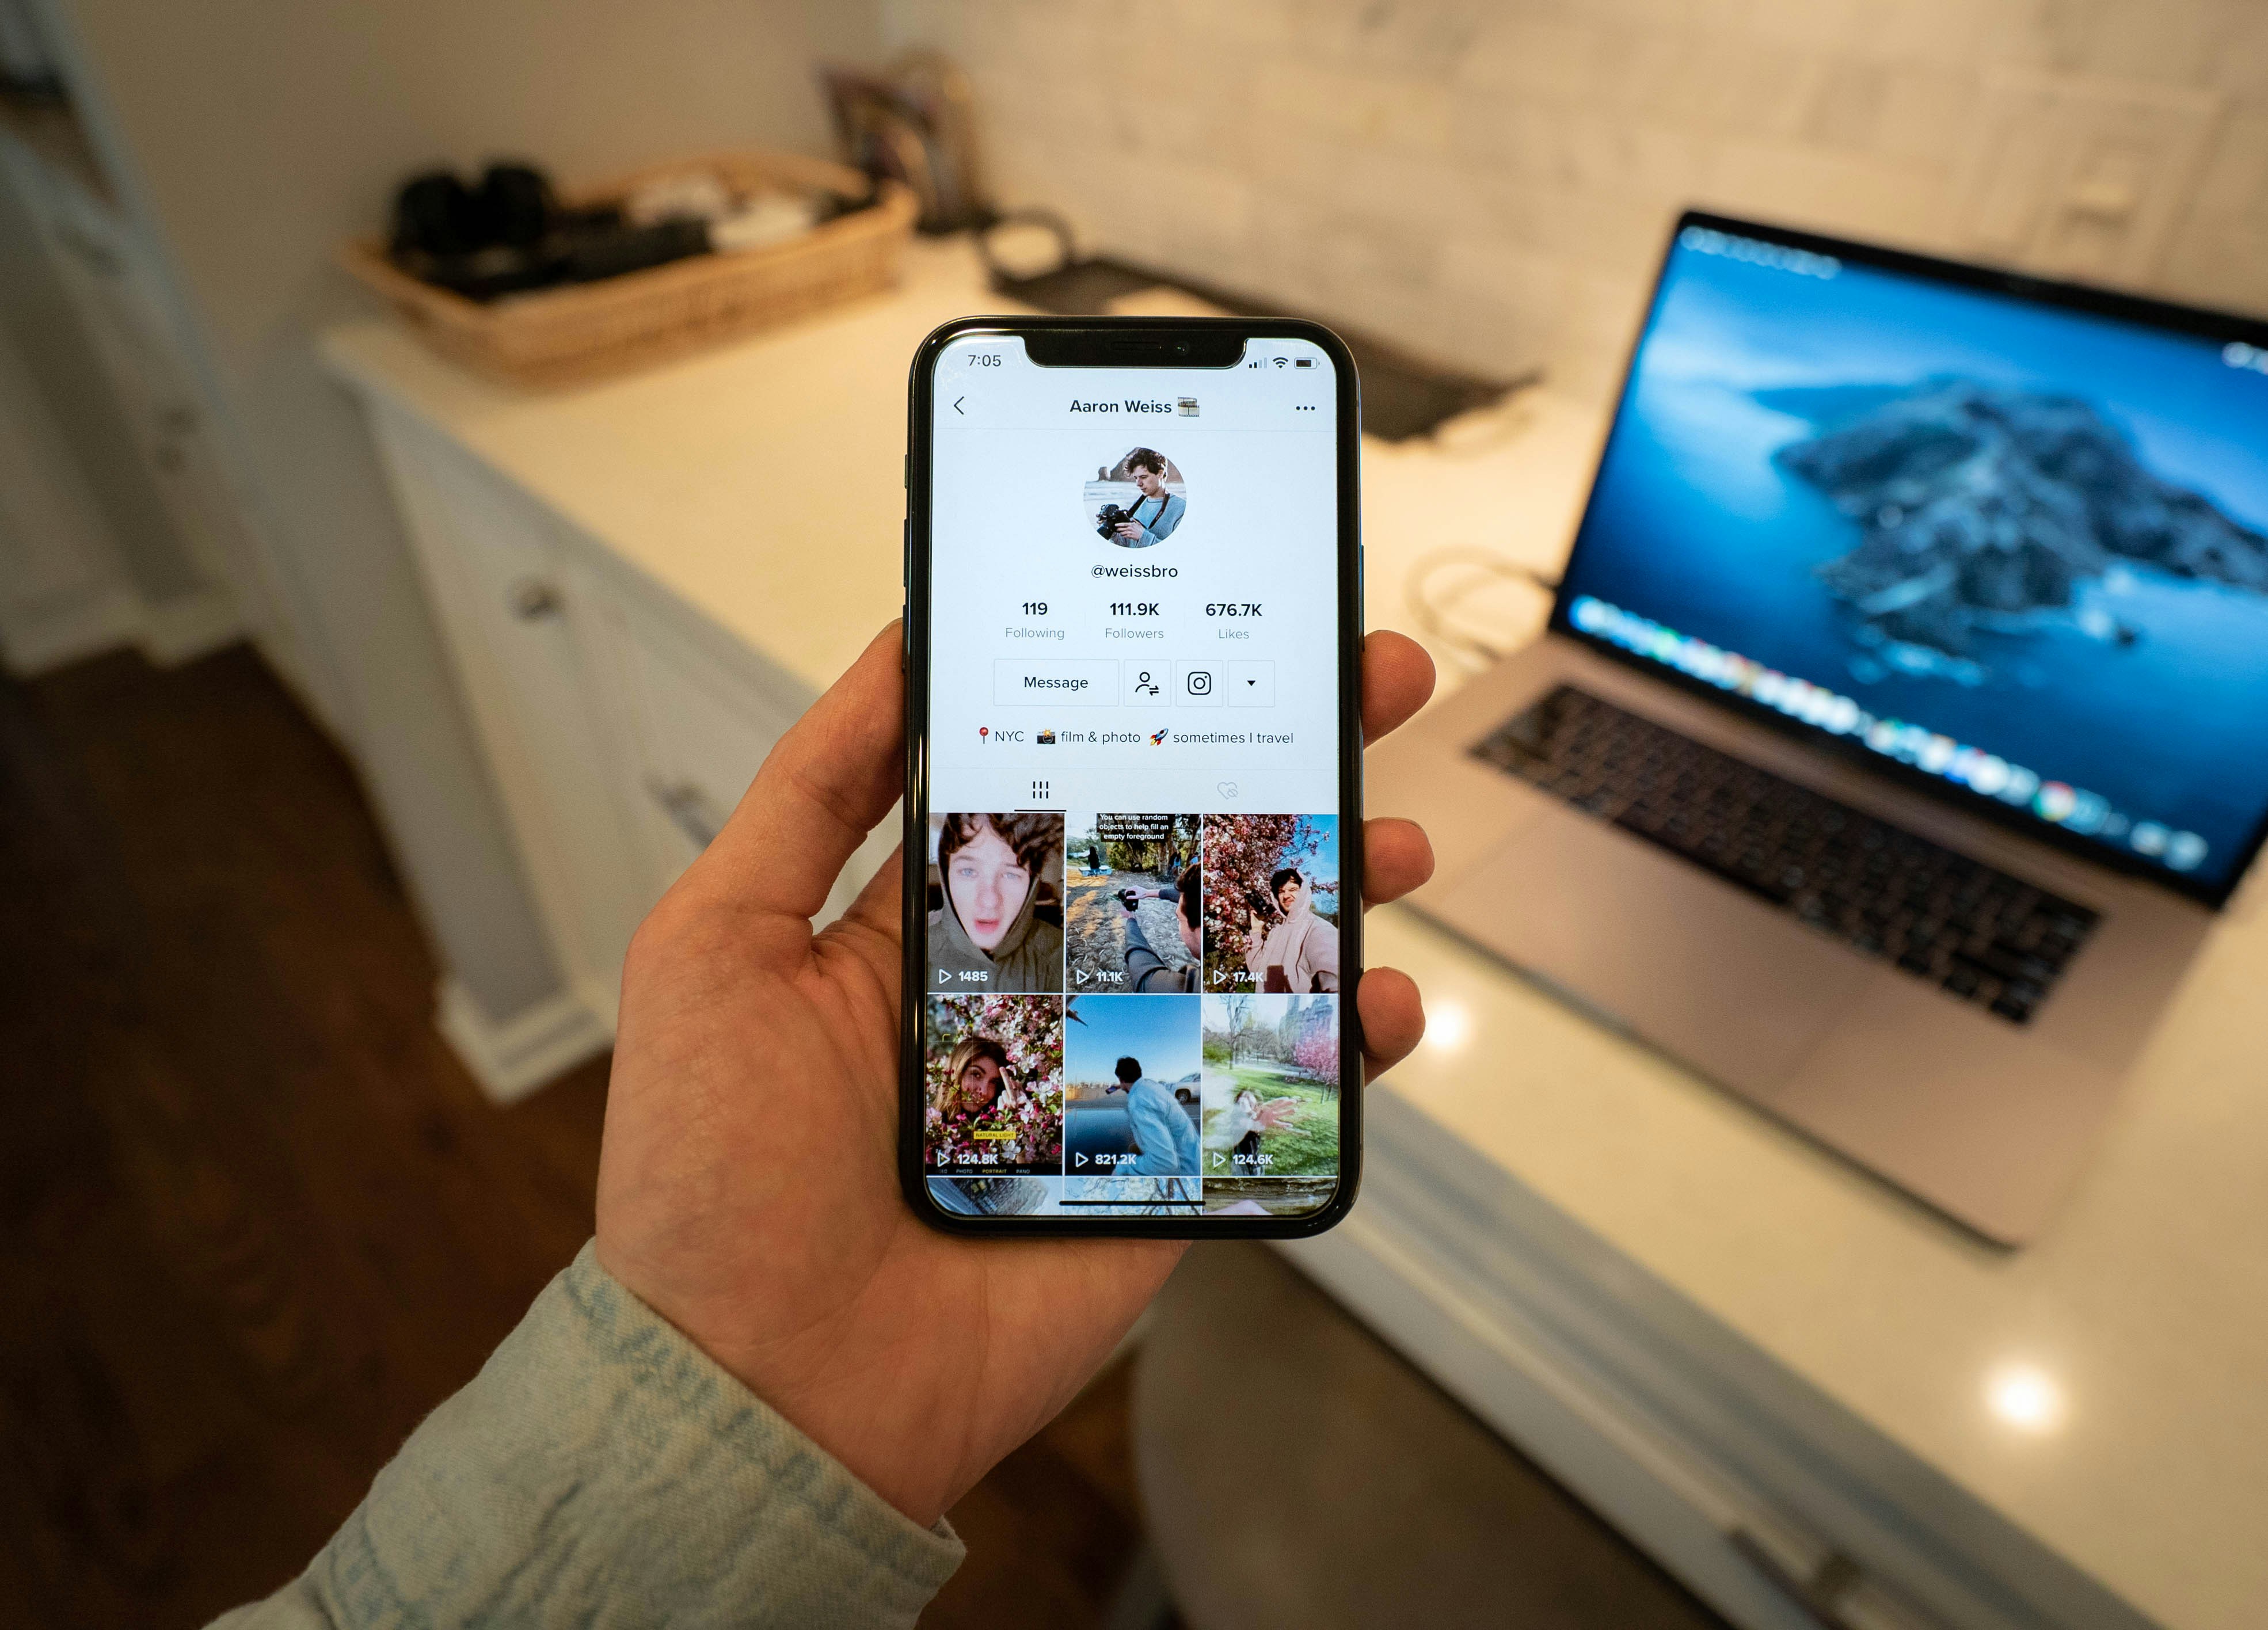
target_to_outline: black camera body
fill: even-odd
[[[1132,519],[1131,511],[1114,503],[1106,503],[1098,513],[1097,534],[1107,540],[1115,536],[1117,526]]]
[[[1117,892],[1117,898],[1124,907],[1130,911],[1137,907],[1139,897],[1138,892],[1132,889],[1123,889]]]

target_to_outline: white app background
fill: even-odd
[[[1057,369],[1031,364],[1018,340],[968,336],[946,348],[935,371],[932,534],[931,806],[935,809],[1094,808],[1124,811],[1329,811],[1337,807],[1336,400],[1329,358],[1305,341],[1252,341],[1244,363],[1224,369]],[[1126,547],[1100,536],[1087,486],[1138,445],[1165,454],[1184,483],[1185,513],[1170,535],[1150,547]]]

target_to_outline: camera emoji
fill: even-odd
[[[1186,674],[1186,685],[1189,694],[1195,695],[1204,695],[1211,693],[1213,687],[1213,677],[1210,672],[1201,669],[1193,669]]]

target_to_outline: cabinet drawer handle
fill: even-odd
[[[1864,1575],[1858,1563],[1838,1552],[1830,1551],[1808,1580],[1794,1574],[1747,1529],[1735,1528],[1726,1536],[1732,1548],[1823,1630],[1856,1630],[1838,1609]]]
[[[696,846],[703,849],[713,841],[724,823],[706,795],[691,781],[671,782],[650,775],[644,783],[651,797]]]
[[[561,596],[554,585],[540,578],[526,577],[517,580],[508,590],[508,603],[512,614],[522,621],[533,621],[558,614],[562,606]]]

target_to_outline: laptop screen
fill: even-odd
[[[2240,322],[2034,285],[1716,219],[1688,217],[1673,240],[1558,598],[1557,626],[1764,708],[1805,731],[1926,774],[1943,790],[2216,901],[2234,885],[2268,819],[2268,356]]]

